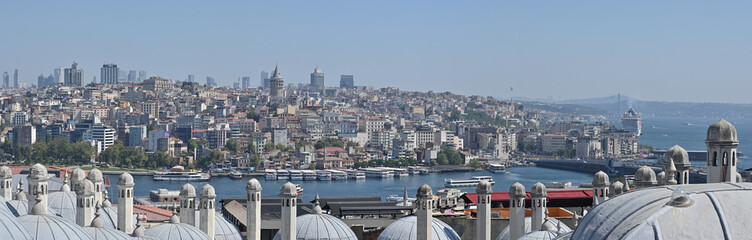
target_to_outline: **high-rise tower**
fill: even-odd
[[[83,69],[79,69],[77,63],[73,61],[71,68],[67,68],[64,70],[65,74],[64,79],[64,85],[71,86],[83,86],[84,73]]]
[[[315,89],[324,89],[325,87],[325,75],[319,67],[316,67],[313,73],[311,73],[310,78],[310,86]]]
[[[14,83],[13,87],[16,88],[20,87],[19,86],[19,78],[20,78],[19,74],[19,70],[17,69],[15,69],[14,72]]]
[[[114,84],[118,83],[118,78],[119,70],[117,65],[112,63],[108,64],[104,64],[101,70],[100,82],[104,84]]]

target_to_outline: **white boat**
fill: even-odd
[[[366,179],[366,176],[364,172],[362,172],[355,170],[348,170],[347,173],[348,179],[362,180]]]
[[[504,165],[498,164],[490,164],[488,170],[493,173],[504,173],[506,172],[506,168]]]
[[[347,175],[345,172],[337,170],[327,170],[331,175],[331,179],[334,180],[347,180]]]
[[[359,170],[363,172],[364,172],[367,178],[393,178],[394,175],[392,170],[385,168],[363,168]]]
[[[330,181],[332,180],[332,176],[330,172],[322,170],[318,170],[320,171],[316,171],[318,179],[318,180],[323,181]]]
[[[290,181],[291,180],[296,181],[300,181],[304,179],[304,177],[302,171],[298,170],[289,170]]]
[[[153,176],[153,181],[210,181],[210,175],[205,173],[197,172],[155,172]]]
[[[286,170],[277,170],[277,180],[289,180],[290,176],[290,173]]]
[[[303,176],[303,180],[309,181],[313,181],[317,180],[317,175],[315,171],[311,170],[302,170]]]
[[[232,179],[235,180],[239,180],[243,178],[243,174],[239,172],[235,171],[231,172],[230,172],[228,176]]]
[[[265,179],[268,180],[277,180],[277,175],[276,170],[270,169],[266,169],[265,172]]]
[[[494,182],[493,177],[489,176],[476,176],[469,179],[446,179],[445,182],[445,187],[449,188],[456,187],[474,187],[478,185],[481,180],[485,180],[492,184],[493,186]]]
[[[429,171],[427,168],[423,167],[409,167],[408,170],[409,174],[414,175],[426,175],[430,172]]]

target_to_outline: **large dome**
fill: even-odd
[[[417,240],[417,216],[407,216],[409,217],[404,217],[392,223],[379,235],[378,240]],[[432,218],[432,240],[460,240],[460,238],[456,232],[448,225],[439,219]]]
[[[28,215],[30,210],[28,200],[23,199],[25,200],[11,200],[7,203],[11,211],[14,215],[19,216]],[[61,215],[54,210],[48,208],[47,211],[47,215],[55,216],[59,216]]]
[[[70,190],[66,192],[53,192],[48,195],[48,210],[51,210],[60,215],[64,219],[72,223],[76,223],[76,211],[77,213],[76,205],[76,194]]]
[[[105,198],[102,203],[101,208],[101,217],[103,221],[106,228],[117,229],[118,218],[117,216],[118,212],[117,208],[112,206],[110,201],[109,200],[105,194]],[[134,227],[135,229],[135,224]]]
[[[548,218],[548,220],[552,225],[557,226],[561,226],[561,230],[562,232],[566,232],[573,231],[569,227],[562,223],[558,220],[554,218]],[[508,240],[509,238],[509,228],[507,225],[507,227],[503,229],[499,236],[495,239],[498,240]],[[532,226],[531,218],[526,216],[525,221],[525,233],[529,233],[532,231],[531,224]]]
[[[75,224],[69,222],[59,217],[47,215],[26,215],[18,217],[18,219],[32,234],[32,239],[44,239],[67,240],[65,239],[74,240],[85,240],[92,239],[90,235],[85,232],[83,228]]]
[[[318,239],[341,240],[357,240],[357,238],[352,230],[345,223],[333,216],[326,214],[306,214],[296,218],[297,225],[296,228],[296,235],[295,239],[300,240],[314,240]],[[275,235],[274,240],[280,240],[282,235],[278,233]]]
[[[0,210],[0,239],[7,240],[28,240],[33,239],[32,236],[24,225],[9,211]]]
[[[734,142],[738,143],[737,136],[737,131],[735,127],[730,123],[725,120],[721,119],[711,125],[707,130],[707,137],[706,142]]]
[[[749,239],[749,228],[751,221],[748,216],[752,215],[752,208],[747,207],[748,203],[746,199],[752,198],[752,183],[714,183],[707,184],[673,185],[643,189],[623,194],[599,205],[584,217],[573,234],[572,239],[706,239]]]
[[[154,238],[162,240],[210,240],[208,235],[197,228],[183,223],[179,223],[179,218],[175,215],[173,215],[168,223],[164,223],[150,228],[145,231],[145,236]]]
[[[90,234],[93,240],[132,240],[132,237],[128,235],[123,232],[113,229],[105,227],[104,222],[100,214],[100,208],[97,207],[96,216],[92,221],[91,226],[84,228],[87,233]]]
[[[236,226],[231,223],[225,218],[219,214],[215,214],[215,233],[214,240],[243,240],[243,238]]]

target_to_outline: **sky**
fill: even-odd
[[[261,71],[271,72],[277,63],[286,83],[308,83],[315,66],[322,67],[328,86],[338,86],[341,74],[354,74],[356,85],[398,88],[404,90],[445,92],[498,97],[523,96],[528,98],[577,99],[620,94],[642,100],[751,103],[752,73],[752,2],[742,1],[391,1],[167,1],[0,1],[0,71],[20,70],[22,82],[35,83],[40,74],[50,75],[55,67],[69,67],[74,60],[84,69],[87,83],[99,76],[102,63],[114,63],[124,70],[145,70],[150,75],[183,81],[191,73],[202,83],[211,75],[221,85],[230,85],[241,76],[250,76],[254,85],[258,85]]]

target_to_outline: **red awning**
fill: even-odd
[[[553,200],[576,199],[592,199],[593,193],[593,189],[584,189],[580,190],[556,190],[547,192],[547,198],[549,201]],[[510,200],[508,192],[495,192],[491,194],[491,201],[508,201]],[[465,195],[473,204],[477,204],[477,193],[466,193]],[[525,199],[530,201],[531,197],[530,192],[527,192]]]

